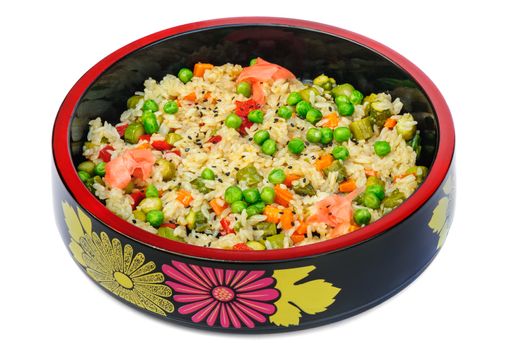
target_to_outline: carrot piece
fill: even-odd
[[[365,169],[365,171],[364,171],[366,176],[373,176],[377,177],[377,175],[378,175],[376,171],[372,169]]]
[[[360,228],[361,227],[355,224],[351,224],[349,227],[348,232],[351,232],[356,230]]]
[[[389,118],[385,121],[384,126],[385,128],[392,129],[396,126],[397,122],[398,121],[392,118]]]
[[[299,225],[299,226],[296,230],[294,234],[294,235],[296,234],[300,235],[304,235],[308,232],[307,231],[308,224],[304,222]]]
[[[292,182],[301,178],[301,176],[296,174],[286,174],[286,177],[284,183],[287,187],[292,187]]]
[[[263,214],[267,217],[266,220],[268,222],[277,224],[278,222],[279,224],[281,213],[280,215],[280,210],[274,206],[270,205],[266,205],[268,206],[265,206]]]
[[[274,187],[275,193],[275,201],[276,203],[285,207],[288,207],[289,203],[293,198],[293,194],[289,191],[288,190],[283,188],[279,185],[278,185]]]
[[[203,100],[206,101],[210,99],[211,95],[212,95],[210,91],[206,92],[203,96]]]
[[[291,208],[287,208],[283,210],[283,215],[282,213],[280,221],[281,223],[281,227],[286,230],[287,230],[291,229],[293,225],[293,221],[294,217],[293,212]]]
[[[183,189],[179,189],[177,193],[177,200],[181,202],[185,207],[188,207],[193,198],[190,192],[187,191]]]
[[[331,165],[334,160],[333,156],[330,154],[323,154],[315,163],[315,168],[318,170],[322,170],[326,168]]]
[[[225,201],[219,198],[213,198],[209,203],[209,204],[217,216],[219,216],[228,206],[225,202]]]
[[[196,96],[195,92],[191,92],[190,94],[186,95],[183,99],[187,101],[195,102],[196,100]]]
[[[354,191],[356,189],[356,185],[355,181],[350,179],[341,183],[339,186],[339,191],[345,193]]]
[[[181,101],[177,99],[177,101],[176,99],[178,107],[182,107]]]
[[[203,77],[205,70],[212,69],[214,66],[212,64],[208,63],[196,63],[194,66],[193,72],[193,76],[199,77]]]
[[[151,144],[146,142],[144,142],[139,144],[134,148],[139,149],[149,149],[151,148]]]
[[[305,239],[305,235],[301,234],[296,234],[294,233],[291,237],[292,240],[294,244],[298,243],[304,240]]]
[[[333,112],[323,117],[323,121],[324,119],[325,123],[321,125],[324,127],[334,128],[338,126],[339,122],[339,118],[337,114]]]

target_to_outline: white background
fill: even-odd
[[[176,349],[181,348],[230,349],[243,348],[306,349],[318,347],[352,349],[385,349],[472,348],[495,349],[508,348],[508,313],[509,309],[508,268],[509,234],[507,208],[509,203],[507,153],[509,59],[507,52],[509,28],[506,10],[490,1],[467,2],[463,1],[290,1],[237,0],[233,1],[156,1],[117,2],[93,1],[56,3],[51,1],[11,1],[2,3],[0,71],[1,129],[1,215],[2,221],[0,247],[0,349],[54,348],[91,349],[113,348]],[[86,70],[112,51],[138,38],[172,26],[205,19],[243,15],[269,15],[313,20],[345,28],[372,38],[398,51],[420,67],[439,87],[449,104],[456,124],[457,206],[455,219],[446,244],[432,265],[408,288],[382,305],[349,320],[305,331],[279,335],[239,336],[213,333],[184,328],[150,318],[116,301],[93,284],[72,261],[57,232],[53,217],[50,172],[51,157],[50,134],[54,116],[67,92]]]

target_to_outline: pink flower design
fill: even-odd
[[[176,302],[183,303],[178,309],[179,314],[194,314],[191,318],[193,322],[198,323],[204,320],[210,326],[214,326],[219,318],[220,327],[227,328],[231,326],[238,328],[245,326],[249,328],[255,328],[255,322],[265,323],[268,316],[274,314],[276,308],[272,302],[279,297],[279,291],[271,287],[275,280],[271,277],[263,277],[266,271],[227,270],[187,264],[173,260],[171,265],[162,265],[162,271],[172,279],[165,282],[176,292],[173,298]]]

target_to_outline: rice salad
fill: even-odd
[[[78,175],[88,188],[115,214],[152,234],[198,246],[242,250],[259,250],[285,248],[313,243],[347,234],[377,220],[398,206],[414,192],[427,174],[426,167],[416,165],[420,150],[420,138],[415,119],[409,113],[401,114],[403,103],[386,93],[363,94],[348,83],[337,84],[334,79],[323,74],[308,82],[299,80],[288,69],[256,57],[247,67],[229,63],[219,66],[198,62],[192,70],[183,67],[176,76],[168,74],[159,82],[149,78],[144,82],[144,90],[130,97],[117,125],[112,125],[98,118],[92,120],[83,150],[84,161],[77,166]]]

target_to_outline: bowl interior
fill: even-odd
[[[75,109],[71,122],[70,147],[74,164],[82,162],[81,149],[87,135],[89,120],[99,117],[113,124],[119,123],[120,114],[125,110],[127,99],[137,91],[143,91],[143,81],[150,77],[158,81],[168,74],[176,74],[181,67],[192,67],[197,62],[208,62],[219,65],[229,62],[243,65],[247,65],[250,59],[258,56],[287,68],[301,79],[311,79],[322,73],[335,78],[338,83],[349,82],[366,95],[371,92],[389,92],[394,98],[399,97],[405,105],[402,113],[409,112],[416,118],[422,138],[422,152],[418,164],[431,167],[438,145],[438,123],[430,101],[424,91],[408,73],[387,58],[360,44],[332,34],[282,25],[230,25],[207,28],[168,37],[137,50],[113,64],[97,79],[93,82],[81,97]]]

